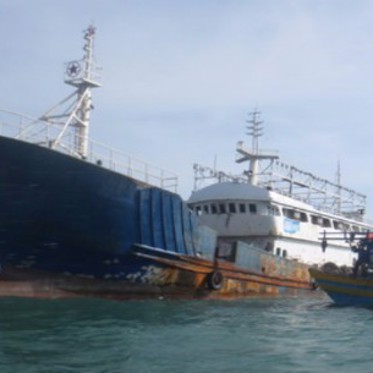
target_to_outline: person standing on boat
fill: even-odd
[[[362,266],[362,276],[364,276],[365,278],[367,267],[368,267],[370,263],[370,258],[372,254],[373,256],[373,237],[369,235],[368,234],[366,239],[361,240],[358,246],[359,247],[354,247],[353,246],[352,251],[357,253],[358,254],[358,258],[356,262],[355,263],[353,270],[353,275],[355,278],[358,274],[360,266],[361,268]]]

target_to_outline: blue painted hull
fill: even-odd
[[[315,279],[316,283],[322,290],[326,292],[331,299],[338,305],[345,306],[354,306],[373,307],[373,279],[365,278],[355,278],[350,276],[333,274],[322,272],[314,269],[310,269],[311,276]]]
[[[131,266],[131,249],[134,243],[142,243],[171,251],[185,253],[192,255],[198,250],[198,243],[195,239],[197,228],[195,218],[177,195],[155,188],[151,188],[135,180],[100,167],[39,146],[7,138],[0,137],[0,259],[3,264],[10,264],[27,268],[35,268],[53,272],[65,272],[103,278],[109,274],[119,277]]]

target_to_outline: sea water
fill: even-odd
[[[285,298],[254,298],[236,301],[109,301],[92,299],[48,300],[0,298],[0,372],[42,373],[95,372],[155,373],[270,372],[296,373],[317,372],[373,372],[373,311],[361,308],[333,306],[330,300],[319,291],[309,296]]]

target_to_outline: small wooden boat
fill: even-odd
[[[328,294],[328,295],[336,304],[341,305],[368,306],[373,308],[373,278],[357,278],[342,274],[338,274],[326,273],[322,271],[311,268],[309,271],[311,276],[319,287]]]
[[[343,239],[350,242],[351,250],[357,255],[353,268],[342,271],[337,268],[326,270],[322,270],[311,268],[309,270],[311,276],[314,280],[316,285],[324,291],[336,304],[345,306],[347,305],[356,306],[373,307],[373,232],[348,232],[338,237],[336,236],[327,238],[327,234],[325,232],[322,241],[322,248],[326,249],[328,239]]]

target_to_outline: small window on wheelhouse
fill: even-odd
[[[239,206],[239,212],[242,213],[246,213],[246,207],[244,203],[240,203]]]
[[[215,204],[211,204],[211,213],[213,214],[217,214],[218,210],[217,212],[217,206]]]
[[[208,214],[209,212],[209,206],[207,205],[203,205],[203,210],[204,214]]]
[[[252,214],[256,214],[257,212],[257,208],[256,204],[249,203],[251,204],[247,205],[249,206],[249,212]]]
[[[280,216],[280,211],[279,207],[275,205],[271,205],[271,207],[272,215],[276,216]]]
[[[288,218],[293,219],[295,219],[294,212],[294,210],[285,208],[283,208],[283,215]]]
[[[226,212],[226,205],[224,204],[219,204],[219,211],[221,214],[225,214]]]
[[[340,230],[350,230],[350,228],[349,224],[341,222],[335,221],[333,221],[334,228]]]
[[[341,223],[336,221],[333,221],[333,227],[336,229],[341,229]]]
[[[229,203],[229,213],[236,213],[236,204],[234,203]]]
[[[306,213],[302,212],[300,214],[300,221],[304,222],[308,222],[308,217]]]
[[[319,216],[311,215],[311,220],[312,224],[317,225],[321,225],[322,220]]]
[[[325,227],[331,227],[331,221],[329,219],[325,218],[324,217],[322,226]]]

